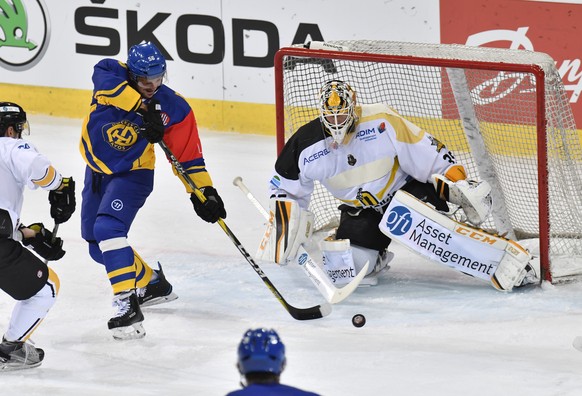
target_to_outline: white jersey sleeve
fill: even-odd
[[[13,226],[16,230],[20,221],[20,214],[22,209],[23,199],[23,194],[25,186],[31,189],[41,188],[45,190],[52,190],[56,189],[60,186],[62,178],[61,174],[54,168],[46,157],[38,152],[34,146],[25,140],[6,137],[0,137],[0,184],[2,188],[0,195],[0,208],[7,210],[9,212]]]
[[[393,130],[392,141],[395,147],[400,166],[404,172],[421,182],[432,182],[432,174],[445,174],[448,169],[457,163],[454,156],[443,143],[416,125],[397,114],[387,106],[385,106],[386,112],[385,117],[392,127]]]

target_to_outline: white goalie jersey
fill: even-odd
[[[315,119],[302,127],[292,136],[279,156],[275,165],[275,172],[269,185],[273,196],[286,196],[299,202],[302,208],[307,209],[315,180],[320,182],[337,198],[350,206],[367,208],[385,206],[396,191],[402,187],[412,178],[422,182],[431,182],[431,174],[445,174],[453,182],[465,178],[464,168],[457,163],[452,153],[434,137],[400,116],[385,104],[362,105],[357,109],[358,121],[355,125],[355,130],[347,135],[343,144],[339,145],[333,143],[333,139],[325,133],[319,119]]]

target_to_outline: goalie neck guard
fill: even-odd
[[[243,336],[238,349],[238,361],[237,365],[239,372],[243,375],[260,372],[267,373],[272,373],[278,375],[283,371],[286,362],[285,353],[285,347],[275,330],[262,329],[249,329]]]

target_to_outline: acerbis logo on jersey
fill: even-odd
[[[394,235],[399,236],[406,234],[410,229],[412,225],[412,218],[411,213],[409,209],[403,206],[395,206],[387,215],[385,224],[388,230]]]
[[[38,63],[47,51],[50,37],[50,23],[47,8],[42,0],[12,0],[11,4],[2,0],[3,18],[0,19],[0,25],[3,40],[0,41],[0,66],[13,71],[22,71],[30,69]]]
[[[104,140],[109,143],[110,146],[116,150],[121,151],[126,151],[134,144],[135,144],[138,138],[138,126],[128,121],[125,121],[114,123],[105,124],[102,130]]]
[[[331,153],[331,151],[326,148],[323,148],[325,149],[316,152],[308,156],[303,158],[303,165],[310,163]]]

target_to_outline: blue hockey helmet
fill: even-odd
[[[155,79],[163,76],[166,71],[166,62],[164,57],[157,47],[152,42],[143,42],[133,46],[129,50],[128,54],[127,65],[129,70],[130,78],[135,81],[138,77],[149,79]]]
[[[279,375],[284,370],[286,361],[285,354],[285,347],[278,335],[274,330],[261,328],[256,330],[249,329],[243,336],[238,348],[238,361],[237,365],[239,372],[243,375],[256,372],[265,372]]]

